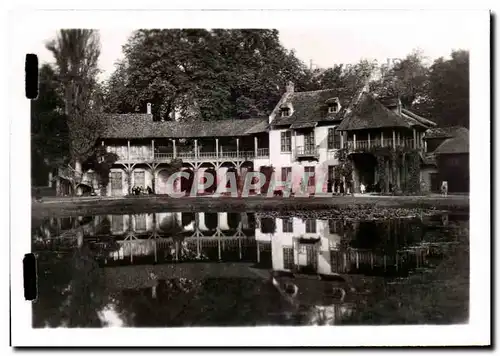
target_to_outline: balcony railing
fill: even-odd
[[[297,158],[309,157],[313,157],[317,158],[319,156],[318,149],[315,147],[308,147],[298,146],[297,148],[296,146],[295,154]]]
[[[256,153],[254,149],[253,151],[228,151],[218,152],[199,152],[196,157],[195,152],[177,152],[174,156],[174,153],[155,153],[154,157],[144,156],[131,156],[128,160],[141,161],[146,161],[150,160],[161,161],[169,161],[175,158],[178,158],[182,160],[219,160],[223,159],[234,160],[248,160],[258,158],[269,158],[269,148],[259,148]],[[127,160],[127,157],[120,157],[120,160]]]
[[[382,139],[384,140],[377,139],[379,140],[364,141],[366,140],[347,141],[347,150],[367,150],[376,147],[387,147],[394,148],[394,143],[393,139]],[[396,140],[396,147],[402,147],[413,148],[414,143],[414,139],[405,139],[400,141]]]

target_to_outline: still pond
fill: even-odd
[[[166,212],[131,215],[108,215],[53,218],[32,224],[32,247],[38,262],[38,299],[33,302],[33,327],[99,327],[112,326],[135,327],[292,325],[337,325],[442,324],[467,322],[469,295],[469,215],[444,212],[401,219],[368,221],[340,220],[333,217],[295,214],[286,216],[277,213]]]

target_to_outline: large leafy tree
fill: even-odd
[[[416,107],[421,102],[426,99],[426,87],[428,71],[428,67],[426,64],[426,59],[421,51],[415,50],[403,59],[391,61],[379,67],[379,78],[371,83],[371,89],[380,96],[399,96],[403,106],[408,109]]]
[[[356,64],[350,65],[339,64],[315,74],[313,72],[313,77],[311,85],[316,87],[316,89],[327,89],[334,88],[344,92],[345,97],[353,97],[372,77],[377,68],[376,62],[363,59]]]
[[[55,40],[47,43],[47,49],[52,52],[56,61],[57,73],[61,85],[64,104],[64,112],[68,119],[71,158],[75,163],[75,170],[81,170],[81,162],[92,154],[99,125],[98,122],[95,101],[97,85],[96,76],[98,72],[97,64],[100,53],[100,44],[98,32],[94,30],[78,29],[59,30]]]
[[[237,117],[244,118],[268,114],[273,108],[283,91],[287,81],[294,80],[298,89],[305,89],[308,78],[308,71],[301,61],[297,59],[294,53],[285,49],[280,43],[277,30],[228,30],[181,29],[177,30],[139,30],[134,33],[123,48],[125,57],[111,77],[107,86],[107,111],[120,113],[138,111],[145,112],[146,102],[152,102],[154,118],[169,120],[173,118],[175,110],[179,110],[184,119],[218,120]]]
[[[464,50],[458,50],[451,53],[451,59],[446,60],[442,58],[436,59],[430,69],[428,79],[428,86],[427,111],[432,118],[441,126],[460,126],[469,127],[469,52]]]
[[[64,103],[59,89],[59,81],[53,68],[49,64],[45,64],[40,68],[39,81],[39,97],[31,102],[31,148],[32,174],[33,184],[37,186],[46,184],[48,171],[62,163],[69,158],[69,144],[67,120],[64,111]]]

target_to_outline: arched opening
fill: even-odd
[[[180,180],[180,188],[181,192],[185,193],[189,193],[191,191],[194,180],[194,173],[192,169],[190,168],[184,168],[183,171],[187,173],[189,177],[181,177]]]
[[[210,230],[216,230],[218,225],[218,214],[216,213],[205,213],[205,226]]]
[[[217,186],[217,175],[216,171],[214,167],[210,167],[205,170],[203,178],[203,184],[206,184],[208,179],[212,180],[209,178],[210,174],[213,178],[212,183],[208,186],[206,186],[204,190],[206,194],[211,194],[215,193]]]
[[[228,217],[227,217],[229,229],[237,229],[241,219],[241,215],[237,213],[228,213]]]
[[[155,188],[157,194],[167,194],[168,192],[168,179],[170,176],[169,172],[166,170],[160,170],[158,173],[157,183]]]

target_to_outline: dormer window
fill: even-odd
[[[326,103],[328,106],[328,113],[333,114],[337,113],[340,111],[341,107],[340,102],[338,98],[331,98],[326,101]]]
[[[280,109],[281,117],[288,117],[292,115],[293,113],[293,108],[292,104],[288,102],[280,106]]]

